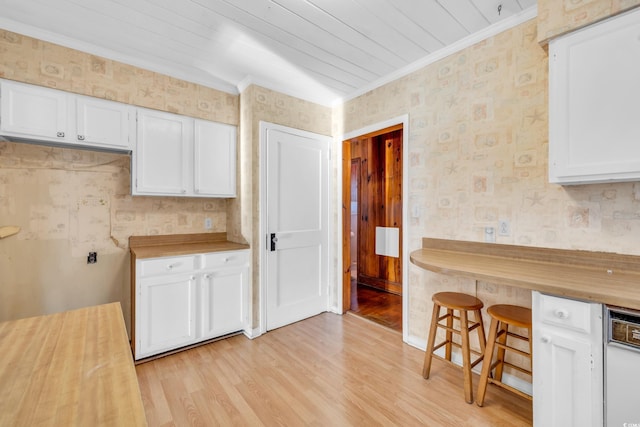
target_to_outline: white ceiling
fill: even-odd
[[[354,97],[457,49],[535,16],[537,0],[55,0],[0,0],[0,28],[24,34],[236,94],[252,83],[325,105]]]

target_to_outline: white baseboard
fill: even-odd
[[[532,394],[532,384],[518,377],[505,372],[502,378],[502,382],[531,396]],[[426,340],[413,336],[408,336],[406,343],[423,351],[426,351]],[[454,351],[452,355],[452,362],[462,368],[462,357],[460,353]],[[479,375],[480,375],[482,368],[482,361],[474,367],[473,371]],[[436,349],[436,354],[444,358],[444,348]]]
[[[247,328],[243,330],[244,335],[248,338],[250,339],[254,339],[262,335],[260,328],[256,328],[250,329],[252,328]]]

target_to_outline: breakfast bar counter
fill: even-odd
[[[459,276],[492,283],[524,288],[561,296],[640,310],[640,256],[627,255],[615,253],[557,249],[438,239],[423,238],[423,248],[413,251],[410,255],[411,262],[420,267],[434,272]]]
[[[139,387],[121,309],[118,302],[54,314],[0,323],[0,426],[147,426]]]

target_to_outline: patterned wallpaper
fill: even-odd
[[[0,225],[19,225],[22,229],[19,235],[0,241],[0,321],[120,300],[128,324],[129,318],[129,271],[128,236],[143,235],[205,232],[204,218],[212,218],[213,232],[225,232],[227,227],[227,199],[210,199],[130,196],[130,156],[126,155],[8,142],[0,142]],[[0,78],[4,78],[176,113],[237,125],[239,121],[239,96],[226,93],[6,31],[0,30]],[[98,264],[88,266],[85,261],[89,251],[98,251]]]
[[[558,11],[558,1],[539,1],[540,21],[531,21],[483,41],[402,78],[331,109],[251,85],[238,97],[0,30],[0,77],[12,79],[240,125],[239,197],[230,201],[205,202],[197,199],[130,198],[128,184],[128,156],[0,142],[0,221],[23,226],[23,233],[0,243],[0,320],[120,299],[127,314],[129,281],[125,238],[133,232],[198,232],[203,215],[214,217],[214,231],[227,231],[236,241],[258,242],[259,120],[335,136],[334,150],[340,150],[340,135],[404,114],[409,114],[409,248],[419,248],[422,236],[483,241],[485,227],[496,227],[499,219],[511,221],[510,236],[497,236],[498,243],[609,251],[640,255],[640,184],[624,183],[566,187],[547,184],[547,55],[538,43],[540,27],[549,35],[582,19],[579,3],[589,18],[625,9],[638,1],[608,0],[566,0],[561,3],[567,11]],[[426,339],[431,293],[447,289],[476,293],[488,305],[499,301],[530,305],[529,291],[426,272],[410,265],[409,278],[409,336]],[[95,243],[100,248],[98,265],[86,266],[86,249]],[[257,254],[254,250],[254,327],[258,316]],[[335,188],[333,206],[340,207],[339,191]],[[604,2],[612,6],[608,13],[599,8]]]
[[[259,235],[260,183],[260,137],[259,132],[260,120],[325,135],[331,135],[331,109],[251,84],[241,95],[240,129],[242,129],[240,143],[241,149],[240,170],[244,179],[237,198],[229,202],[229,214],[230,220],[227,231],[229,235],[240,236],[249,243],[262,241]],[[255,249],[252,253],[252,277],[253,327],[257,329],[260,312],[260,304],[259,295],[260,283],[259,279],[260,263],[259,251]],[[334,193],[339,192],[335,188]]]
[[[423,237],[484,241],[484,227],[497,227],[499,219],[510,220],[510,236],[497,236],[497,243],[640,254],[640,183],[602,184],[564,187],[547,183],[548,107],[548,89],[547,54],[537,41],[537,21],[531,20],[461,51],[400,79],[350,101],[334,111],[334,135],[340,135],[404,114],[409,113],[409,250],[419,249]],[[431,295],[436,291],[457,290],[478,295],[487,306],[497,302],[510,302],[528,306],[532,303],[529,291],[427,272],[410,264],[409,277],[409,336],[426,341],[428,319],[432,311]]]
[[[542,43],[548,42],[552,38],[582,27],[640,5],[640,0],[538,0],[538,41]]]
[[[239,97],[199,85],[100,57],[0,29],[0,78],[19,81],[144,107],[171,112],[204,119],[237,125],[239,118]]]

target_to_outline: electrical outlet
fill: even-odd
[[[510,234],[510,222],[507,220],[501,220],[499,221],[498,230],[498,234],[501,236],[509,236]]]
[[[205,229],[209,230],[212,229],[212,219],[210,218],[205,218],[204,225]]]
[[[492,243],[496,242],[495,229],[494,227],[485,227],[485,234],[484,239],[485,237],[485,242]]]
[[[87,264],[93,264],[97,263],[97,252],[89,252],[87,259]]]

